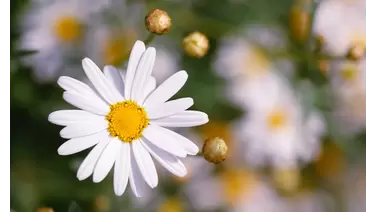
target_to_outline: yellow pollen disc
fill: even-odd
[[[244,58],[245,62],[245,70],[248,70],[248,73],[254,76],[255,75],[263,74],[265,73],[269,70],[270,62],[269,60],[263,52],[257,48],[251,47],[248,54],[244,56],[246,57]]]
[[[275,129],[283,127],[286,124],[287,120],[287,114],[285,112],[280,110],[275,110],[277,111],[273,111],[268,115],[267,120],[268,127],[271,129]]]
[[[246,170],[240,169],[228,169],[221,173],[220,178],[224,193],[226,200],[229,204],[236,204],[248,199],[248,195],[247,195],[251,188],[255,185],[257,181],[256,176]]]
[[[149,120],[146,113],[145,109],[139,106],[136,102],[128,100],[128,101],[121,102],[111,105],[111,109],[106,118],[108,121],[108,130],[111,136],[118,137],[121,141],[126,142],[131,142],[136,139],[142,136],[142,131],[148,126]]]
[[[342,69],[341,74],[342,79],[346,81],[351,81],[355,79],[357,75],[357,69],[355,65],[347,64],[349,65],[347,65]]]
[[[136,38],[136,37],[135,33],[131,32],[127,32],[125,33],[114,33],[111,37],[107,39],[104,45],[103,54],[103,56],[105,64],[109,64],[111,65],[118,66],[124,63],[124,62],[127,58],[129,52]]]
[[[82,25],[80,21],[79,21],[77,17],[69,16],[62,16],[55,21],[53,28],[54,33],[59,40],[65,43],[70,43],[75,41],[81,37],[82,33]]]

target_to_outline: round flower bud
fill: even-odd
[[[209,47],[209,41],[205,34],[204,34],[200,32],[192,32],[184,38],[183,43],[183,47],[186,54],[192,57],[200,58],[206,55],[208,51]]]
[[[35,211],[38,212],[53,212],[55,211],[51,208],[46,207],[43,207],[39,208]]]
[[[146,27],[149,32],[154,33],[160,35],[168,33],[168,32],[171,27],[171,19],[167,12],[159,9],[153,9],[145,18],[145,23]]]
[[[363,57],[364,57],[366,52],[366,48],[365,45],[356,45],[352,47],[351,47],[348,52],[347,57],[348,58],[352,60],[358,60]]]
[[[213,137],[215,138],[210,138],[206,140],[205,141],[202,149],[202,153],[204,157],[207,161],[212,163],[217,164],[225,160],[227,156],[228,147],[223,139],[219,137]]]
[[[290,12],[289,19],[289,25],[291,32],[292,36],[296,41],[300,42],[304,42],[308,37],[310,29],[311,17],[311,16],[307,9],[306,10],[307,5],[311,3],[311,0],[296,0],[293,5]]]

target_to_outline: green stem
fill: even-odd
[[[148,37],[144,40],[145,45],[147,45],[153,41],[155,37],[155,34],[153,33],[149,33]]]

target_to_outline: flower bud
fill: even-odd
[[[228,148],[225,142],[222,138],[218,137],[213,137],[215,138],[210,138],[206,140],[205,141],[203,146],[202,151],[204,157],[207,161],[212,163],[217,164],[225,160],[227,156]]]
[[[184,38],[183,43],[183,47],[186,54],[192,57],[200,58],[206,55],[208,51],[209,47],[209,41],[205,34],[204,34],[200,32],[192,32]]]
[[[351,47],[348,52],[347,54],[347,58],[351,59],[352,60],[358,60],[363,57],[365,56],[366,50],[366,46],[364,45],[356,45],[352,47]]]
[[[303,42],[308,39],[309,32],[310,30],[311,16],[307,8],[310,4],[312,0],[296,0],[293,5],[290,12],[289,19],[289,25],[291,32],[292,35],[295,40],[299,42]]]
[[[153,9],[145,18],[145,23],[146,27],[149,32],[154,33],[160,35],[168,33],[168,32],[171,27],[171,19],[167,12],[159,9]]]

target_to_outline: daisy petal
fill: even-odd
[[[108,133],[105,129],[104,131],[94,134],[87,136],[71,139],[62,144],[58,149],[58,154],[61,155],[69,155],[77,153],[89,148],[99,143],[104,136],[108,135]]]
[[[98,159],[101,155],[103,151],[109,142],[110,138],[108,136],[107,138],[103,138],[103,140],[95,146],[81,164],[79,168],[77,173],[77,177],[80,181],[85,179],[89,177],[93,172]]]
[[[107,128],[108,124],[106,120],[102,119],[103,120],[98,120],[91,122],[82,122],[69,125],[64,128],[60,131],[60,137],[68,139],[73,138],[90,135],[101,131]]]
[[[131,155],[131,161],[130,159],[131,164],[130,175],[130,186],[134,194],[138,197],[142,197],[147,191],[148,187],[140,171],[136,162],[135,155],[134,157],[133,151],[130,151]]]
[[[101,155],[98,160],[93,174],[93,182],[97,183],[102,181],[107,175],[110,171],[114,164],[117,157],[120,152],[119,149],[122,143],[121,141],[116,138],[112,138],[109,142],[109,143],[106,147]]]
[[[143,101],[147,98],[150,93],[156,88],[156,80],[155,78],[151,76],[148,81],[147,80],[145,91],[144,89],[144,94]]]
[[[130,144],[128,143],[124,143],[123,145],[122,143],[120,150],[120,154],[118,154],[118,157],[115,162],[114,175],[114,191],[117,196],[121,196],[124,192],[126,189],[128,182],[129,175],[131,166],[130,165]]]
[[[186,157],[186,152],[183,148],[183,147],[179,146],[175,140],[173,139],[176,139],[163,131],[167,130],[163,128],[156,125],[149,125],[143,132],[144,137],[152,143],[161,149],[166,151],[176,156],[181,157]]]
[[[193,105],[194,103],[192,98],[180,98],[180,99],[169,101],[165,103],[152,107],[146,107],[149,119],[157,119],[175,114],[184,111]]]
[[[165,102],[178,92],[183,86],[187,80],[188,76],[188,74],[184,71],[179,71],[167,79],[150,94],[144,103],[144,106],[149,105],[158,105]]]
[[[51,123],[58,125],[65,126],[72,124],[86,122],[90,122],[99,120],[103,120],[104,118],[103,116],[99,116],[82,110],[59,110],[61,111],[56,111],[49,114],[48,119]]]
[[[115,67],[111,66],[105,66],[104,69],[104,74],[107,79],[115,86],[118,91],[122,96],[123,98],[124,94],[124,82],[122,77],[120,73]]]
[[[145,47],[144,43],[141,41],[136,41],[131,51],[131,52],[127,68],[125,80],[125,87],[124,94],[126,99],[130,99],[131,95],[131,90],[135,76],[136,69],[138,64],[139,64],[140,59],[145,51],[146,48]]]
[[[154,65],[156,55],[156,51],[154,47],[149,47],[145,52],[141,58],[137,67],[131,91],[131,99],[134,100],[138,101],[142,100],[145,88],[146,82],[149,78],[151,75],[152,70]]]
[[[67,91],[74,91],[81,94],[86,95],[98,95],[94,93],[96,92],[86,84],[80,81],[70,77],[65,76],[61,76],[58,80],[57,82],[60,87]]]
[[[132,144],[132,150],[134,154],[136,161],[141,173],[143,176],[147,184],[152,188],[156,187],[158,183],[158,178],[155,166],[153,161],[150,155],[142,145],[139,140],[138,141],[134,141]]]
[[[208,122],[209,121],[208,116],[207,114],[199,111],[182,111],[184,112],[177,113],[173,115],[166,117],[160,119],[150,120],[150,123],[158,125],[164,127],[192,127],[202,125]]]
[[[86,96],[78,93],[74,91],[67,91],[63,93],[63,99],[70,104],[76,107],[89,112],[99,115],[107,115],[107,112],[108,114],[110,108],[109,107],[106,103],[99,98],[95,96]]]
[[[141,139],[141,143],[152,156],[164,167],[173,174],[177,176],[182,177],[186,175],[187,171],[184,165],[177,157],[162,150],[151,143],[147,140],[143,139]]]
[[[150,125],[148,128],[152,126],[158,129],[158,131],[171,141],[173,141],[175,145],[177,145],[183,149],[190,155],[196,155],[199,151],[199,149],[196,144],[191,141],[185,137],[171,130],[155,125]]]
[[[93,61],[88,58],[84,58],[86,59],[83,59],[82,64],[84,70],[88,78],[94,86],[98,92],[109,104],[113,104],[120,101],[123,101],[124,99],[114,86],[114,85],[109,82],[99,68]]]

